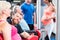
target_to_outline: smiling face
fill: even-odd
[[[18,13],[16,13],[13,17],[13,22],[16,24],[18,24],[22,18],[22,16]]]

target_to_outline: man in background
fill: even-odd
[[[30,2],[32,2],[32,0],[25,0],[25,2],[21,5],[22,13],[23,11],[25,21],[26,21],[30,28],[30,30],[33,30],[34,28],[35,23],[36,25],[36,17],[34,5]]]

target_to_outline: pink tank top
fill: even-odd
[[[20,36],[17,32],[17,31],[16,27],[12,26],[11,37],[12,39],[10,40],[22,40]],[[4,40],[3,35],[4,34],[0,34],[0,40]]]
[[[22,40],[20,36],[17,32],[17,28],[13,26],[12,27],[12,33],[11,37],[12,35],[12,40]]]
[[[51,10],[52,7],[50,6],[51,7],[47,7],[44,11],[43,18],[42,16],[42,21],[43,25],[46,25],[51,23],[51,19],[48,18],[52,18],[50,17],[54,14],[53,13]],[[50,19],[46,21],[45,19]]]

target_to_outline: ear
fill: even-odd
[[[6,13],[5,10],[2,10],[2,14],[5,14]]]

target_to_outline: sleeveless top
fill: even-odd
[[[54,14],[55,13],[51,11],[52,7],[50,6],[48,7],[44,10],[43,18],[42,16],[42,21],[43,25],[46,25],[51,23],[52,19],[49,18],[53,18],[52,17]],[[47,19],[49,20],[44,20]]]
[[[22,40],[20,36],[17,32],[17,28],[13,26],[12,25],[11,36],[11,40]],[[4,40],[3,35],[4,34],[0,34],[0,40]]]

